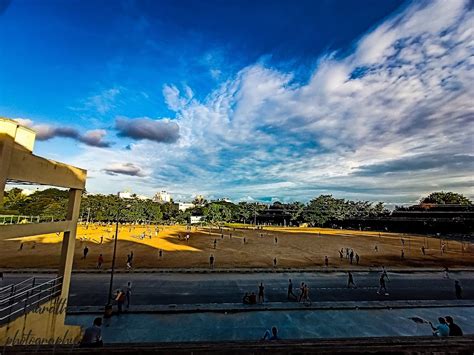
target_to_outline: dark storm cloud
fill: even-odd
[[[118,135],[122,137],[127,137],[138,140],[144,139],[160,143],[175,143],[179,138],[179,127],[177,123],[167,120],[155,120],[147,118],[128,119],[126,118],[117,118],[115,124],[116,124],[116,128],[119,132]]]
[[[139,166],[137,166],[132,163],[124,163],[122,164],[114,164],[104,169],[104,172],[110,175],[117,175],[138,176],[144,176],[144,174],[142,170]]]
[[[460,154],[456,155],[450,154],[430,154],[419,156],[421,155],[398,159],[376,164],[360,166],[352,175],[359,176],[369,176],[390,173],[394,173],[416,171],[447,168],[453,170],[457,169],[463,171],[472,170],[474,166],[474,156]]]
[[[36,124],[29,120],[17,120],[22,124],[29,127],[36,132],[36,138],[40,141],[47,141],[57,137],[70,138],[83,143],[89,146],[98,147],[110,147],[111,143],[104,140],[107,132],[104,130],[94,130],[88,131],[83,134],[81,134],[77,128],[66,126],[57,126],[46,124]]]

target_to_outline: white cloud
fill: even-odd
[[[473,12],[467,10],[466,2],[454,0],[416,3],[397,16],[386,21],[362,38],[356,45],[352,54],[339,60],[333,53],[322,57],[307,83],[295,83],[291,72],[284,72],[258,64],[242,69],[235,77],[222,84],[203,100],[198,100],[188,86],[181,91],[174,85],[165,85],[163,94],[168,107],[176,113],[176,121],[180,128],[180,140],[168,146],[139,142],[126,152],[111,152],[111,157],[101,156],[104,167],[109,160],[132,162],[151,173],[143,183],[142,189],[149,193],[154,189],[165,186],[168,190],[191,195],[198,193],[236,198],[274,196],[306,200],[316,194],[332,192],[344,197],[382,199],[393,202],[411,201],[421,194],[436,189],[451,189],[472,195],[472,171],[469,166],[448,167],[449,154],[472,155],[474,78],[474,69],[470,60],[474,52]],[[396,160],[400,164],[414,156],[429,156],[445,157],[437,160],[438,167],[411,171],[390,171],[390,165],[384,165],[384,172],[365,176],[355,174],[360,166],[369,167]],[[87,167],[97,165],[91,150],[80,158],[78,165]],[[107,188],[109,177],[98,172],[95,180],[102,190]]]

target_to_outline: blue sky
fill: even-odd
[[[0,116],[15,118],[37,130],[36,153],[89,169],[88,191],[110,193],[126,189],[150,196],[158,190],[170,190],[177,199],[189,199],[195,194],[244,200],[307,200],[324,192],[352,199],[382,200],[393,204],[415,202],[422,194],[437,190],[453,190],[472,196],[473,148],[473,14],[472,3],[455,0],[420,2],[392,1],[270,1],[224,0],[202,1],[52,1],[0,0]]]

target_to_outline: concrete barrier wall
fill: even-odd
[[[75,344],[80,341],[82,333],[81,326],[65,325],[66,307],[66,300],[58,297],[23,315],[0,327],[0,347],[6,346],[33,345],[47,344],[52,345],[64,345]]]

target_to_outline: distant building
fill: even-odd
[[[118,193],[118,197],[124,199],[129,199],[133,198],[131,192],[125,191],[127,192],[120,192]]]
[[[153,198],[153,202],[162,203],[168,203],[172,201],[172,197],[169,193],[165,191],[161,191],[161,192],[156,193]]]
[[[191,216],[190,219],[190,223],[192,224],[196,224],[202,222],[204,220],[204,216]]]
[[[174,204],[178,206],[179,211],[187,211],[185,210],[190,209],[196,206],[192,203],[182,202],[177,202],[179,203]]]
[[[131,191],[126,191],[124,192],[120,192],[118,193],[118,197],[124,199],[131,199],[136,198],[141,200],[145,200],[149,198],[148,197],[143,195],[139,195],[129,192]]]

